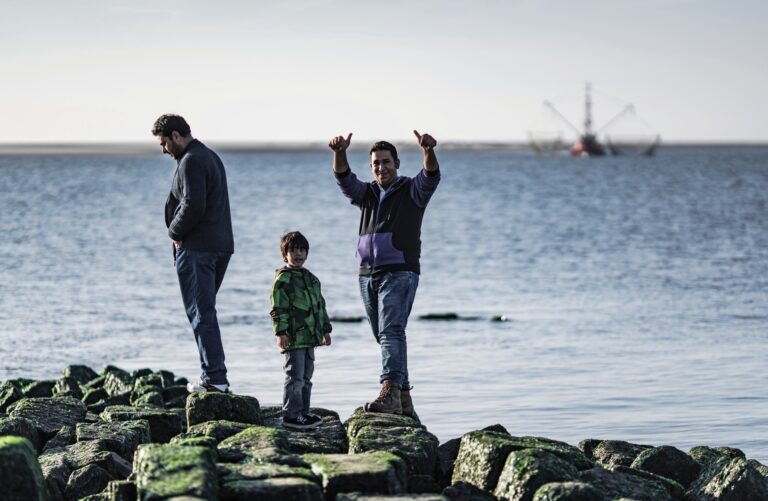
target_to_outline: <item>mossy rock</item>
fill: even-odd
[[[171,439],[170,444],[176,445],[195,446],[202,446],[210,448],[216,452],[217,446],[217,442],[214,438],[207,436],[191,436],[183,433],[176,436]]]
[[[491,491],[495,489],[499,477],[508,456],[511,452],[525,449],[541,449],[552,453],[580,470],[590,468],[593,464],[580,450],[566,443],[537,437],[514,437],[500,432],[480,430],[468,433],[462,437],[458,455],[454,464],[452,482],[466,482],[484,490]]]
[[[110,372],[105,375],[104,383],[102,387],[105,389],[110,396],[120,395],[129,393],[133,387],[133,381],[128,373]]]
[[[73,377],[79,384],[84,385],[97,378],[98,374],[94,370],[87,366],[83,365],[69,365],[64,370],[62,374],[63,378]]]
[[[155,373],[151,373],[139,376],[134,375],[134,391],[139,388],[146,386],[153,386],[158,389],[162,391],[164,385],[164,381],[161,375]]]
[[[599,466],[588,470],[580,471],[576,480],[589,484],[605,493],[607,499],[613,499],[625,497],[637,501],[673,501],[671,495],[660,482],[621,472],[608,470]]]
[[[87,405],[87,406],[107,399],[109,396],[106,390],[102,388],[91,388],[86,390],[82,398],[83,403]]]
[[[104,399],[92,404],[88,404],[87,407],[88,411],[99,414],[103,412],[107,407],[114,406],[128,406],[130,403],[130,392],[119,394],[118,395],[108,396]]]
[[[79,500],[87,496],[97,494],[103,491],[107,486],[109,482],[116,479],[112,475],[102,468],[95,464],[91,464],[73,471],[70,475],[65,488],[64,494],[67,499]]]
[[[53,396],[69,396],[78,399],[82,399],[84,395],[83,391],[78,381],[72,377],[63,377],[56,381],[53,391]]]
[[[215,421],[210,421],[189,426],[187,434],[191,436],[196,435],[205,435],[215,440],[215,443],[218,443],[225,439],[238,434],[253,425],[225,420],[217,420]]]
[[[496,496],[473,485],[463,482],[457,482],[445,488],[442,493],[447,500],[466,501],[495,501],[497,500]]]
[[[109,444],[110,450],[115,452],[128,461],[132,461],[134,453],[139,445],[151,441],[151,434],[149,422],[143,419],[139,420],[115,422],[79,423],[76,427],[76,440],[80,442],[94,440],[103,440]]]
[[[540,449],[524,449],[519,451],[514,451],[509,454],[496,486],[494,494],[501,499],[512,499],[522,501],[531,501],[539,488],[547,483],[569,481],[573,480],[577,474],[577,468],[550,452]]]
[[[136,482],[125,480],[110,481],[105,491],[110,501],[136,501],[137,497]]]
[[[595,460],[594,453],[593,455],[594,449],[604,440],[596,439],[586,439],[579,442],[577,447],[581,450],[588,459]]]
[[[702,467],[691,457],[679,449],[669,446],[662,446],[648,449],[639,454],[630,467],[649,472],[675,481],[686,488],[696,479]]]
[[[2,490],[2,498],[10,500],[48,500],[48,494],[41,469],[36,458],[36,452],[31,442],[25,438],[16,436],[2,436],[0,440],[0,479]]]
[[[135,369],[131,374],[131,378],[135,380],[139,378],[151,375],[153,373],[152,369],[148,368],[142,368],[138,369]]]
[[[436,437],[422,428],[400,427],[385,428],[376,426],[365,426],[358,429],[357,433],[349,438],[349,452],[353,454],[371,451],[386,451],[397,455],[405,461],[408,474],[432,474],[436,471],[438,441]]]
[[[253,426],[221,441],[218,446],[219,461],[224,462],[239,462],[248,458],[252,460],[267,461],[281,455],[285,455],[289,453],[287,437],[284,431],[262,426]]]
[[[461,438],[454,438],[438,446],[437,453],[437,479],[440,484],[445,487],[451,484],[451,478],[453,474],[454,464],[460,448]]]
[[[29,398],[21,400],[15,404],[10,414],[11,418],[24,418],[30,420],[45,439],[52,437],[64,426],[72,426],[84,420],[86,413],[86,407],[82,402],[71,397],[56,397],[54,398]]]
[[[102,412],[100,416],[104,421],[113,422],[144,420],[148,421],[150,428],[152,442],[168,443],[173,436],[182,432],[182,423],[181,416],[176,412],[164,409],[136,408],[128,406],[109,406]]]
[[[161,392],[157,390],[153,391],[147,392],[135,398],[135,400],[132,396],[131,403],[132,405],[138,407],[158,407],[163,408],[165,403]]]
[[[554,482],[545,484],[538,489],[533,497],[533,501],[604,501],[606,498],[602,492],[589,484],[581,482]]]
[[[625,441],[609,440],[604,440],[594,447],[592,451],[592,456],[594,460],[605,466],[614,465],[631,466],[636,457],[645,450],[653,448],[649,445],[633,444]]]
[[[744,452],[737,448],[725,447],[718,447],[698,446],[691,449],[687,454],[705,469],[712,464],[722,459],[746,458]]]
[[[181,386],[171,385],[163,388],[162,393],[163,399],[167,402],[178,398],[182,398],[185,404],[187,397],[189,393],[186,386]],[[181,406],[184,407],[184,405]]]
[[[647,471],[618,465],[604,467],[608,470],[635,476],[657,482],[664,487],[672,498],[676,500],[685,498],[685,488],[680,484],[672,479],[655,474]]]
[[[222,481],[220,496],[220,501],[237,501],[245,499],[252,499],[262,501],[323,501],[323,492],[317,483],[304,478],[294,477],[281,478],[269,478],[261,480],[244,480]]]
[[[213,420],[227,420],[258,425],[262,424],[258,399],[254,397],[216,392],[208,392],[204,393],[191,393],[187,399],[186,409],[187,421],[189,426]]]
[[[412,494],[390,495],[383,495],[359,493],[343,493],[336,496],[336,501],[445,501],[446,498],[440,495],[434,494]]]
[[[14,403],[23,398],[23,395],[20,390],[16,386],[9,382],[4,382],[0,387],[0,412],[5,412],[10,405]]]
[[[53,391],[57,381],[51,380],[42,380],[40,381],[35,381],[23,387],[22,390],[24,397],[29,398],[49,398],[53,396]]]
[[[2,418],[0,421],[0,436],[8,436],[10,435],[23,437],[30,441],[36,451],[41,452],[45,442],[32,421],[24,418]]]
[[[419,428],[423,428],[418,419],[411,417],[402,415],[378,413],[366,412],[363,407],[357,407],[344,424],[347,429],[347,433],[349,437],[355,436],[360,428],[369,426],[385,428],[400,427]]]
[[[52,449],[61,448],[74,444],[76,441],[75,426],[63,426],[54,436],[46,442],[43,449],[43,453]]]
[[[732,501],[763,500],[768,499],[768,479],[764,476],[745,458],[732,458],[724,457],[710,464],[691,485],[687,495],[691,501]]]
[[[398,456],[384,452],[370,452],[356,455],[338,454],[307,454],[303,456],[311,465],[312,470],[321,480],[326,499],[334,499],[338,493],[353,492],[388,494],[401,494],[407,491],[405,464]]]
[[[176,496],[193,496],[205,499],[218,499],[218,479],[214,453],[211,449],[204,447],[180,446],[165,444],[144,444],[137,449],[135,460],[135,473],[138,499],[164,499]]]
[[[309,463],[304,462],[302,466],[296,466],[265,462],[246,462],[229,464],[221,462],[218,466],[219,479],[223,482],[230,482],[240,480],[261,480],[271,478],[277,478],[300,477],[314,482],[319,484],[320,480],[312,471]]]
[[[335,413],[322,414],[320,409],[310,409],[322,418],[322,422],[318,427],[313,430],[300,431],[285,429],[287,436],[289,452],[297,454],[312,453],[324,453],[328,454],[341,453],[346,453],[349,449],[347,434],[345,429]]]

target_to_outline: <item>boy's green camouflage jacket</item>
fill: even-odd
[[[270,315],[272,319],[275,335],[287,335],[289,342],[286,351],[302,348],[318,346],[322,345],[323,334],[331,332],[332,328],[327,314],[319,280],[305,268],[295,269],[284,267],[277,270],[273,284],[270,300],[271,308]]]

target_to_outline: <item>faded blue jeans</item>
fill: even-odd
[[[224,353],[216,310],[216,295],[222,283],[231,255],[230,253],[196,251],[182,247],[176,251],[176,269],[186,313],[192,328],[199,352],[201,367],[201,381],[211,384],[228,384]]]
[[[374,337],[381,348],[382,370],[379,381],[390,380],[403,389],[410,389],[407,359],[406,327],[418,286],[419,274],[409,271],[385,272],[374,276],[359,276],[361,296]]]
[[[311,379],[314,371],[314,364],[315,356],[313,347],[307,347],[284,352],[285,362],[284,369],[286,374],[284,386],[283,401],[283,410],[282,414],[284,418],[293,419],[309,413],[312,385]]]

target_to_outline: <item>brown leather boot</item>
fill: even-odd
[[[401,397],[401,392],[400,388],[389,380],[386,380],[382,382],[380,393],[376,400],[372,402],[366,403],[364,407],[367,412],[374,412],[396,414],[402,414]]]
[[[400,398],[402,410],[402,414],[413,417],[415,413],[410,393],[410,389],[400,389]]]

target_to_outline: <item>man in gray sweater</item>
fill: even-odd
[[[202,372],[198,382],[188,384],[189,392],[227,392],[229,387],[223,347],[216,312],[216,295],[220,287],[234,248],[226,175],[222,161],[217,154],[192,136],[189,126],[182,116],[167,114],[157,118],[152,130],[164,152],[178,161],[168,198],[165,205],[165,218],[169,236],[173,242],[174,260],[186,312],[194,333],[199,353]]]

